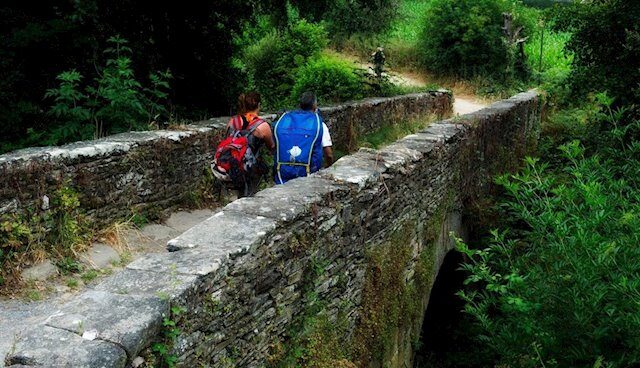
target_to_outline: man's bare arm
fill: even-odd
[[[325,167],[328,167],[332,165],[334,161],[334,158],[332,148],[333,147],[329,146],[327,147],[323,147],[323,151],[324,163]]]

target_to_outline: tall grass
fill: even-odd
[[[424,25],[424,20],[427,10],[431,3],[431,0],[402,0],[400,6],[399,15],[396,20],[389,35],[386,43],[387,49],[387,60],[392,68],[405,70],[416,70],[420,69],[420,61],[417,44]]]
[[[394,24],[390,33],[390,40],[395,41],[403,41],[407,43],[416,43],[420,35],[423,23],[423,19],[432,0],[405,0],[400,3],[399,15]]]
[[[561,83],[570,73],[573,60],[573,55],[565,51],[565,46],[571,35],[565,32],[555,32],[551,31],[547,28],[540,28],[532,36],[525,45],[525,53],[528,59],[533,75],[536,80],[540,81],[543,87]]]
[[[350,38],[340,45],[343,50],[358,56],[363,59],[368,59],[377,46],[384,46],[388,65],[395,69],[410,69],[414,70],[418,68],[418,57],[416,45],[423,26],[423,18],[432,0],[401,0],[400,2],[398,14],[389,32],[375,36],[367,36],[355,35]]]

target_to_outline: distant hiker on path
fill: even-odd
[[[281,116],[274,126],[274,133],[276,148],[274,160],[275,184],[282,184],[294,178],[306,176],[321,169],[323,164],[330,166],[333,162],[332,142],[328,127],[322,120],[317,111],[318,104],[316,95],[312,92],[304,92],[300,98],[300,110],[287,112]]]
[[[212,167],[214,175],[220,180],[231,184],[232,188],[239,191],[238,197],[250,196],[255,194],[262,179],[269,171],[268,167],[260,155],[261,146],[265,145],[269,151],[273,151],[275,146],[271,129],[269,124],[258,116],[260,110],[261,98],[260,94],[256,92],[250,92],[246,94],[241,94],[238,99],[238,115],[232,117],[227,126],[227,137],[218,145]]]

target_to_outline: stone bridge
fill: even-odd
[[[437,122],[382,149],[360,149],[319,173],[259,192],[255,197],[233,201],[216,214],[169,242],[170,252],[142,257],[65,304],[25,316],[15,309],[0,316],[0,326],[10,326],[10,315],[23,322],[19,329],[0,331],[1,364],[11,367],[121,367],[151,365],[154,355],[158,366],[174,360],[179,367],[270,367],[284,361],[295,367],[311,360],[319,367],[410,367],[433,281],[447,252],[453,248],[450,231],[464,237],[466,209],[487,193],[493,175],[518,167],[521,158],[537,143],[541,105],[536,92],[527,92],[496,103],[476,113]],[[118,209],[101,212],[97,203],[92,211],[99,218],[110,218]],[[351,146],[356,127],[348,124],[345,147]],[[56,174],[76,176],[77,167]],[[21,199],[22,203],[37,199],[42,192]]]

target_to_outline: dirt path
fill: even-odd
[[[454,115],[462,115],[474,112],[479,110],[487,106],[486,103],[478,100],[472,96],[456,95],[453,108]]]
[[[453,110],[455,115],[462,115],[474,112],[486,107],[489,104],[475,96],[466,94],[460,94],[456,93],[456,88],[452,88],[448,86],[443,87],[450,89],[454,92],[454,99]],[[428,85],[428,84],[425,78],[415,73],[407,73],[389,72],[389,80],[394,84],[399,85],[421,87]]]
[[[466,93],[461,93],[457,85],[445,85],[442,87],[452,90],[454,94],[454,105],[453,107],[454,115],[462,115],[474,112],[486,107],[489,103],[476,96]],[[417,73],[388,71],[387,75],[390,82],[396,85],[411,87],[424,87],[429,84],[428,80],[422,75]],[[339,56],[352,61],[360,68],[373,73],[373,65],[370,63],[364,63],[353,56],[342,54]]]

